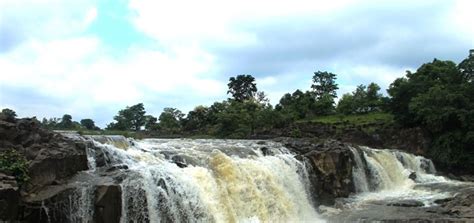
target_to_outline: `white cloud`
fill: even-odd
[[[86,29],[101,15],[94,0],[21,0],[9,1],[0,0],[0,24],[14,24],[14,31],[24,38],[18,46],[0,54],[0,89],[8,87],[29,89],[53,100],[57,100],[65,103],[63,107],[0,101],[0,107],[9,106],[29,111],[27,115],[59,116],[66,112],[79,116],[93,113],[95,107],[108,107],[111,111],[101,111],[112,117],[110,113],[133,103],[150,102],[158,104],[154,109],[167,106],[189,109],[196,105],[208,103],[225,98],[227,78],[216,72],[218,66],[217,57],[209,47],[215,45],[230,45],[236,48],[268,43],[254,32],[260,26],[310,16],[330,23],[333,15],[367,2],[343,0],[328,1],[300,0],[291,2],[274,0],[251,1],[247,0],[230,2],[213,0],[183,1],[130,0],[131,21],[136,28],[154,40],[159,49],[141,45],[119,50],[124,54],[114,56],[100,37],[85,33]],[[340,94],[352,91],[360,81],[378,82],[384,90],[395,78],[402,76],[406,69],[394,68],[387,65],[351,64],[341,59],[338,64],[328,64],[326,68],[340,76]],[[272,103],[276,104],[283,94],[297,89],[308,90],[311,80],[310,61],[294,68],[269,76],[257,78],[258,87],[269,95]],[[445,26],[454,24],[465,38],[472,38],[474,31],[471,0],[456,1]],[[388,33],[385,42],[390,41],[390,37],[401,31],[395,29],[393,33]],[[302,78],[301,72],[308,75]],[[386,50],[385,44],[381,49]]]

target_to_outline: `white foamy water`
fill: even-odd
[[[356,165],[353,172],[353,178],[356,189],[359,193],[352,197],[351,205],[355,206],[362,205],[367,202],[379,201],[402,200],[415,200],[423,202],[425,206],[431,206],[435,200],[452,196],[452,192],[444,191],[440,191],[436,189],[431,189],[430,185],[442,184],[449,185],[463,184],[460,182],[449,180],[444,177],[435,175],[436,171],[432,161],[421,156],[418,156],[394,150],[386,150],[372,149],[367,147],[351,148],[354,155]]]
[[[265,141],[263,146],[256,141],[242,140],[195,140],[181,139],[173,140],[148,139],[129,142],[129,146],[125,148],[116,148],[117,141],[103,140],[108,145],[101,145],[110,161],[109,165],[124,164],[128,165],[130,173],[128,178],[122,184],[122,222],[141,222],[145,221],[154,222],[317,222],[321,220],[311,203],[306,189],[307,179],[306,169],[303,163],[299,161],[283,147],[277,143]],[[262,150],[264,146],[270,155],[265,156]]]

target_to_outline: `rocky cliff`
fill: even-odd
[[[84,143],[76,142],[67,139],[61,135],[44,129],[40,127],[40,123],[35,119],[17,119],[15,120],[0,120],[0,153],[5,154],[16,154],[15,159],[20,158],[26,160],[25,165],[28,180],[24,183],[19,180],[17,170],[21,167],[15,167],[22,165],[19,160],[4,160],[10,158],[6,156],[2,156],[2,163],[0,177],[1,181],[0,186],[0,218],[4,220],[13,220],[30,219],[30,215],[34,215],[39,211],[38,206],[27,202],[27,198],[42,196],[41,191],[50,186],[64,184],[70,177],[74,176],[77,172],[88,169],[86,151],[86,146]],[[55,196],[63,191],[61,190],[54,194],[49,194],[49,198]]]

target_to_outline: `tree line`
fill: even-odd
[[[474,64],[473,52],[460,63],[435,59],[420,66],[415,72],[407,71],[405,76],[397,79],[387,88],[388,96],[384,96],[380,93],[381,87],[375,83],[360,85],[350,93],[344,94],[336,104],[338,86],[336,74],[324,71],[315,71],[308,91],[297,90],[283,95],[278,104],[273,107],[264,92],[258,90],[255,78],[251,75],[238,75],[229,79],[227,92],[231,97],[223,101],[215,102],[209,106],[199,105],[186,114],[175,108],[166,107],[159,116],[155,117],[146,113],[144,104],[140,103],[122,109],[113,117],[114,121],[107,125],[106,130],[138,131],[148,133],[154,136],[195,136],[204,135],[229,138],[245,138],[264,133],[276,128],[284,128],[299,120],[308,120],[316,117],[337,114],[343,115],[364,114],[376,112],[384,112],[392,114],[397,124],[402,127],[420,127],[430,134],[433,141],[429,151],[431,157],[448,166],[466,166],[474,167]],[[72,121],[72,117],[66,114],[61,118],[43,119],[42,124],[46,127],[54,129],[98,129],[92,119],[84,119],[79,122]]]

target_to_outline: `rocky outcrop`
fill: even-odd
[[[355,192],[354,185],[352,178],[353,156],[348,144],[333,140],[329,140],[320,142],[316,142],[309,139],[286,139],[285,146],[298,153],[298,158],[304,161],[309,165],[308,172],[311,185],[311,194],[316,205],[333,205],[337,197],[346,197]]]
[[[15,122],[7,122],[0,120],[0,152],[11,150],[15,150],[24,155],[29,163],[29,171],[30,179],[24,189],[27,191],[34,191],[51,184],[57,184],[80,171],[88,169],[87,163],[86,148],[85,143],[75,142],[53,132],[44,129],[40,127],[40,123],[35,119],[20,119]]]
[[[7,175],[3,173],[0,173],[0,214],[1,220],[13,220],[17,218],[19,210],[20,202],[20,195],[17,183],[14,177]]]
[[[32,222],[38,222],[39,216],[46,216],[41,211],[41,206],[48,202],[59,203],[67,200],[62,200],[70,197],[71,189],[63,185],[71,177],[81,171],[88,169],[88,164],[85,143],[72,140],[51,131],[41,128],[40,123],[35,119],[27,119],[5,120],[0,119],[0,153],[4,153],[13,151],[26,159],[29,180],[18,188],[15,177],[6,175],[15,175],[10,172],[8,167],[1,167],[6,174],[0,174],[0,220],[17,220],[22,219]],[[53,187],[59,185],[55,190],[45,190],[45,188]],[[57,219],[62,219],[69,216],[61,216]],[[34,202],[30,199],[33,195],[35,197]],[[37,202],[39,198],[42,202]]]

